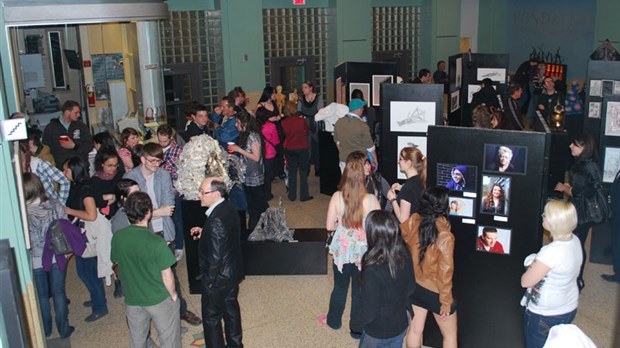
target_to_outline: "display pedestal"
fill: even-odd
[[[202,286],[200,281],[195,278],[199,275],[199,269],[198,240],[194,240],[188,231],[193,227],[197,226],[202,228],[205,222],[206,217],[205,213],[207,209],[206,207],[201,207],[200,201],[195,201],[183,200],[182,205],[183,212],[182,216],[183,220],[184,232],[185,254],[188,278],[190,294],[202,294]]]
[[[327,251],[325,244],[327,233],[325,229],[296,229],[294,233],[294,237],[297,242],[247,242],[244,246],[244,253],[245,275],[294,275],[327,274]]]

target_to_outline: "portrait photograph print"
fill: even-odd
[[[426,133],[429,125],[434,125],[436,117],[436,102],[418,102],[390,101],[390,129],[393,133],[394,131],[403,132],[413,132]]]
[[[427,153],[427,138],[424,136],[397,136],[397,150],[396,159],[400,159],[400,152],[403,148],[408,147],[417,147],[425,157]],[[400,171],[400,168],[397,163],[397,178],[403,180],[407,179],[406,175]]]
[[[496,172],[500,173],[525,175],[526,171],[527,155],[527,147],[520,146],[493,144],[484,144],[484,170],[488,172]]]
[[[391,75],[372,75],[372,106],[379,106],[380,104],[380,89],[381,83],[393,83],[393,76]]]
[[[474,199],[468,198],[459,197],[455,197],[449,196],[449,215],[456,216],[474,218]]]
[[[491,226],[478,226],[476,245],[476,251],[501,254],[510,254],[511,242],[511,229],[504,229]]]
[[[452,191],[471,192],[477,192],[476,188],[477,180],[477,167],[474,166],[455,164],[437,163],[437,185],[442,186]]]
[[[605,150],[603,172],[603,182],[607,183],[611,183],[615,180],[616,175],[620,169],[620,148],[612,147],[606,147]]]
[[[349,102],[352,98],[351,96],[354,90],[358,89],[361,91],[365,101],[369,100],[370,94],[370,84],[366,83],[359,83],[351,82],[349,85]]]
[[[509,216],[510,187],[511,181],[511,177],[493,176],[483,175],[482,180],[481,202],[480,211],[481,213],[488,214],[505,216]]]

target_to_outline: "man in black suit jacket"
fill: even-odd
[[[202,307],[203,326],[206,346],[211,348],[228,347],[242,347],[242,331],[240,309],[238,301],[239,285],[243,277],[242,255],[240,241],[240,223],[238,214],[235,208],[227,199],[226,185],[222,179],[217,177],[209,177],[204,179],[199,190],[199,196],[202,206],[210,208],[206,211],[207,218],[203,228],[193,227],[190,231],[195,239],[200,238],[199,245],[199,252],[200,278],[203,286]],[[222,326],[222,319],[224,320],[226,341],[224,341]]]

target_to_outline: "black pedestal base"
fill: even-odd
[[[244,257],[245,271],[246,275],[297,275],[320,274],[327,274],[327,251],[325,247],[326,233],[326,229],[296,229],[294,235],[297,242],[247,242],[244,246]]]

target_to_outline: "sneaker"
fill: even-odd
[[[183,320],[193,326],[197,326],[202,324],[202,320],[195,314],[188,310],[187,310],[185,314],[182,317],[181,315],[181,320]]]
[[[104,312],[98,313],[93,313],[84,319],[87,322],[93,322],[107,315],[108,313],[107,308]]]

